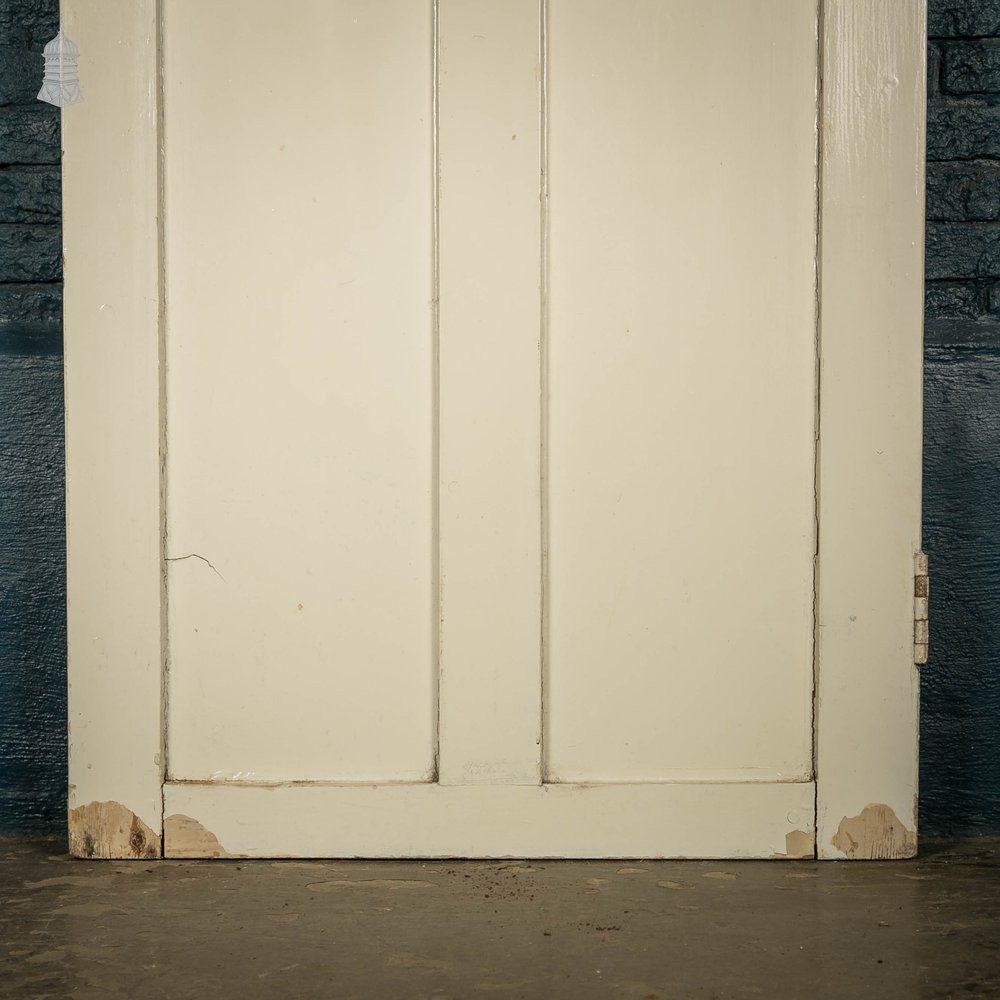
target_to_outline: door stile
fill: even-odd
[[[69,834],[71,854],[84,857],[145,858],[161,856],[164,759],[162,702],[164,586],[163,582],[161,464],[162,433],[161,324],[159,3],[154,0],[66,0],[62,10],[62,27],[78,45],[84,102],[66,108],[62,115],[64,200],[68,653],[69,697]]]
[[[817,844],[819,858],[909,857],[916,853],[919,676],[913,661],[913,564],[920,547],[922,308],[925,104],[925,0],[824,0],[821,280],[821,418],[816,712]]]

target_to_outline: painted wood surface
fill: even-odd
[[[813,849],[814,784],[785,782],[752,785],[733,783],[704,784],[447,786],[434,784],[342,786],[311,784],[274,787],[169,783],[165,786],[166,856],[431,857],[812,857]]]
[[[280,3],[165,0],[164,32],[167,356],[170,776],[189,779],[293,780],[428,780],[434,768],[435,658],[433,566],[432,8],[402,0],[300,3],[293,20]]]
[[[440,256],[440,755],[439,776],[441,783],[538,784],[541,778],[541,400],[540,369],[541,307],[541,171],[539,3],[535,0],[495,3],[488,0],[441,0],[439,7],[439,170],[441,180],[438,241]]]
[[[159,239],[158,234],[158,30],[154,0],[66,0],[62,26],[81,48],[80,72],[87,80],[87,101],[63,111],[64,172],[65,336],[70,837],[73,849],[90,843],[90,856],[120,856],[124,847],[118,829],[143,829],[143,852],[160,850],[163,763],[161,714],[163,581],[161,554],[160,447],[161,431]],[[105,823],[109,810],[120,820]]]
[[[811,775],[815,428],[816,6],[810,3],[605,2],[601,0],[551,0],[549,19],[549,263],[548,592],[545,775],[559,781],[669,780],[675,776],[765,780]],[[711,38],[711,59],[691,38]]]
[[[87,134],[67,132],[77,167],[66,259],[86,235],[109,239],[108,259],[87,263],[70,318],[111,374],[66,349],[76,463],[96,479],[70,495],[71,649],[80,683],[74,773],[95,769],[76,805],[76,854],[145,857],[160,832],[159,792],[164,792],[166,852],[177,856],[799,856],[812,854],[817,785],[811,780],[814,486],[819,483],[819,851],[826,856],[885,857],[913,853],[916,714],[913,660],[913,554],[919,547],[919,340],[911,323],[919,281],[921,6],[830,0],[823,25],[820,469],[815,469],[816,8],[762,0],[744,6],[652,3],[513,5],[504,20],[478,0],[305,3],[322,59],[303,64],[301,38],[278,7],[164,0],[166,401],[161,400],[157,209],[157,29],[152,10],[105,1],[126,44],[95,21],[77,26],[102,62],[102,133],[127,168],[108,182]],[[727,58],[714,68],[675,43],[678,25],[717,34]],[[169,622],[168,783],[160,786],[161,636]],[[712,91],[714,74],[730,74],[715,103],[681,102],[680,69]],[[160,429],[167,416],[166,521],[161,523]],[[764,64],[754,54],[753,33],[784,39]],[[544,702],[546,784],[538,785],[539,706]],[[722,260],[733,281],[725,297],[705,272]],[[161,600],[162,540],[169,572],[169,602]],[[232,109],[222,129],[205,96]],[[113,290],[125,319],[102,316]],[[433,782],[437,735],[443,784]]]
[[[913,558],[920,549],[921,404],[925,66],[924,39],[926,12],[924,0],[827,0],[824,6],[821,294],[820,534],[818,596],[816,727],[818,791],[818,851],[821,857],[863,858],[911,855],[915,851],[919,685],[913,649]]]

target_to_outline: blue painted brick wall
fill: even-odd
[[[924,515],[924,546],[931,558],[932,659],[922,674],[921,777],[921,830],[928,835],[1000,834],[1000,557],[1000,0],[930,0],[929,24]]]
[[[60,228],[60,134],[58,110],[35,99],[40,83],[43,45],[58,31],[58,0],[0,0],[0,331],[36,331],[57,338],[61,335],[61,251]]]
[[[35,100],[40,83],[43,44],[59,30],[57,0],[0,0],[0,833],[54,832],[64,826],[66,791],[66,685],[63,430],[61,328],[60,135],[58,110]]]
[[[925,394],[925,547],[932,557],[932,655],[923,675],[921,824],[923,834],[1000,834],[1000,561],[1000,0],[929,0],[927,340]],[[0,0],[0,833],[61,832],[65,805],[65,645],[59,195],[59,120],[57,111],[37,102],[41,45],[57,31],[57,0]]]

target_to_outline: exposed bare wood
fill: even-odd
[[[164,819],[164,856],[171,858],[223,858],[238,857],[227,852],[216,836],[201,823],[189,816],[182,814],[171,814]]]
[[[851,859],[880,859],[907,858],[915,856],[917,844],[915,831],[907,828],[891,808],[880,804],[870,804],[859,815],[845,818],[841,821],[836,834],[832,839],[833,845]]]
[[[69,840],[70,854],[82,858],[127,859],[150,859],[161,857],[160,837],[130,810],[116,801],[91,803],[71,809],[69,813]]]
[[[815,831],[795,830],[786,834],[785,841],[785,852],[772,855],[773,859],[791,859],[814,858],[816,851]]]

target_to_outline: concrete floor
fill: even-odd
[[[907,998],[1000,997],[1000,840],[925,846],[921,860],[897,863],[729,862],[131,862],[83,862],[66,858],[60,844],[0,841],[0,996],[22,998],[285,998],[542,998],[668,1000],[676,998]]]

